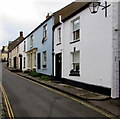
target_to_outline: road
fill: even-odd
[[[8,71],[3,67],[2,70],[2,84],[6,92],[11,105],[14,113],[15,117],[69,117],[69,118],[72,117],[104,117],[103,115],[81,104],[71,99],[57,93],[38,85],[33,83],[18,76]]]

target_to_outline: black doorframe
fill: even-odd
[[[56,72],[55,71],[56,75],[56,76],[59,80],[61,78],[62,74],[62,53],[58,53],[57,55],[56,53],[56,68],[55,66]]]
[[[20,57],[20,71],[22,71],[22,57]]]
[[[14,57],[14,68],[16,68],[16,57]]]

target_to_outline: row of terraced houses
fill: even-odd
[[[104,17],[104,11],[100,8],[97,14],[91,14],[88,7],[90,3],[86,2],[74,2],[59,10],[51,15],[47,15],[45,20],[36,28],[24,38],[22,30],[20,33],[20,36],[15,40],[9,43],[8,48],[9,52],[8,57],[9,67],[13,67],[22,71],[30,70],[35,70],[36,72],[55,77],[56,78],[64,80],[64,82],[75,85],[88,90],[95,91],[108,95],[111,95],[112,98],[118,98],[120,94],[119,95],[120,89],[119,87],[120,83],[120,52],[120,41],[119,43],[120,37],[120,2],[111,2],[108,11],[107,17]]]

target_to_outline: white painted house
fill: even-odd
[[[120,82],[119,73],[119,65],[120,55],[119,57],[120,47],[119,43],[120,35],[120,22],[120,12],[118,15],[118,11],[120,11],[120,3],[114,2],[108,7],[108,12],[107,17],[104,16],[104,12],[100,7],[98,13],[94,14],[91,14],[89,10],[88,5],[82,3],[78,3],[80,4],[79,10],[78,8],[74,13],[69,14],[69,16],[65,16],[65,12],[69,11],[70,6],[73,4],[73,9],[75,4],[77,3],[73,3],[64,8],[59,11],[58,12],[55,19],[59,18],[60,21],[55,23],[54,30],[54,65],[54,76],[62,77],[65,81],[66,80],[73,82],[79,83],[80,87],[84,87],[88,89],[88,91],[90,86],[93,91],[93,89],[98,90],[100,89],[100,93],[101,92],[105,94],[111,95],[112,98],[118,98],[119,96],[119,86]],[[101,3],[104,5],[104,2]]]
[[[19,60],[19,64],[18,62],[19,66],[19,68],[20,66],[23,72],[27,70],[27,64],[28,66],[27,57],[26,51],[27,49],[27,38],[23,38],[25,39],[18,45],[20,47],[19,52],[19,58],[20,56]]]

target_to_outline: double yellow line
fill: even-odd
[[[2,85],[0,83],[0,87],[4,98],[5,104],[7,109],[8,115],[10,118],[11,119],[15,119],[14,114],[12,110],[11,106],[6,93]]]

